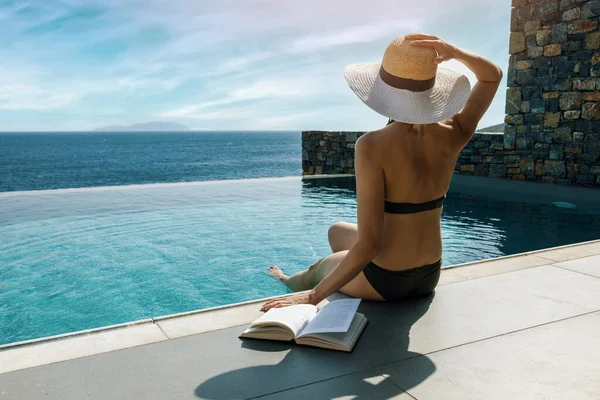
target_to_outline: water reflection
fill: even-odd
[[[445,265],[461,263],[590,240],[598,239],[600,235],[600,215],[589,210],[572,208],[560,208],[553,206],[550,199],[539,198],[539,204],[521,203],[516,197],[514,201],[496,201],[493,191],[488,192],[489,197],[478,196],[451,190],[445,203],[442,218],[442,232],[444,244],[444,257]],[[327,212],[335,203],[334,198],[341,199],[354,213],[348,216],[347,222],[356,222],[356,204],[355,181],[353,177],[341,178],[305,179],[302,185],[303,207],[313,207],[321,212]]]

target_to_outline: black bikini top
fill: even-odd
[[[384,205],[384,210],[386,213],[401,214],[409,214],[422,212],[431,210],[436,209],[442,207],[446,195],[443,196],[435,200],[427,202],[421,203],[398,203],[392,202],[385,200]]]

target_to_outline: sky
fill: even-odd
[[[387,44],[396,37],[415,32],[434,34],[451,43],[489,58],[507,71],[511,0],[125,0],[0,0],[0,131],[68,131],[87,130],[108,125],[163,121],[180,123],[197,130],[376,130],[387,120],[363,104],[346,85],[343,75],[345,65],[361,62],[380,61]],[[505,81],[479,127],[502,123],[504,118]],[[457,61],[441,64],[465,73],[474,85],[475,76]]]

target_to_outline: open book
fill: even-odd
[[[239,338],[248,338],[287,341],[294,341],[298,344],[325,348],[335,350],[350,352],[367,324],[366,316],[356,312],[361,299],[345,299],[331,302],[319,310],[315,305],[295,305],[282,308],[271,309],[255,321],[241,334]]]

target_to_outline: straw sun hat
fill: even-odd
[[[437,54],[433,48],[412,45],[409,40],[402,37],[391,42],[386,49],[381,63],[374,62],[348,65],[345,69],[345,79],[349,86],[364,103],[379,114],[396,121],[415,124],[423,124],[439,122],[451,117],[462,109],[470,95],[470,84],[466,76],[453,70],[438,67],[434,60]]]

